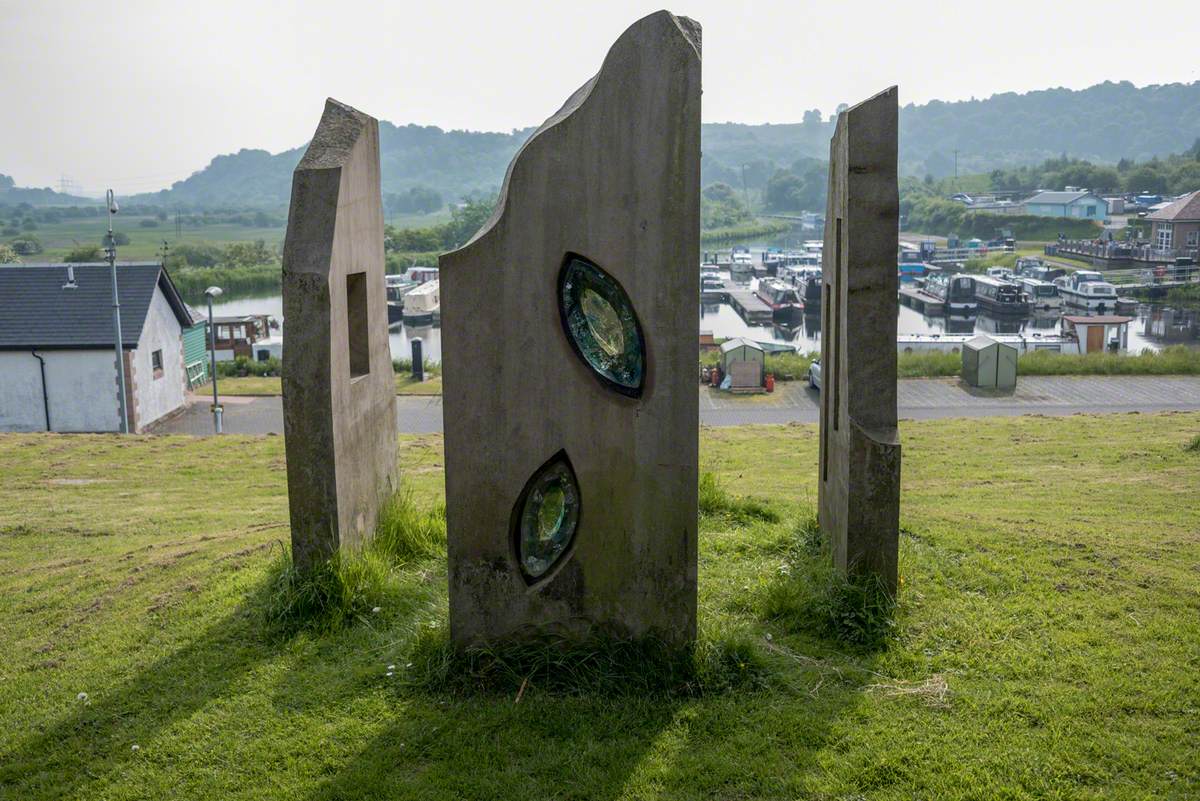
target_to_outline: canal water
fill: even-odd
[[[970,316],[930,317],[900,304],[897,322],[897,334],[1030,334],[1053,335],[1061,333],[1060,312],[1042,312],[1030,317],[997,319],[982,313]],[[711,332],[715,338],[742,336],[756,341],[786,344],[805,352],[820,351],[821,315],[806,315],[794,326],[785,327],[767,324],[748,324],[729,304],[700,304],[698,331]],[[389,330],[392,358],[407,358],[411,356],[411,340],[420,337],[426,357],[435,363],[441,360],[440,328],[434,325],[404,326]],[[1145,349],[1158,350],[1170,343],[1152,335],[1151,319],[1165,304],[1143,302],[1132,315],[1136,319],[1129,325],[1128,345],[1130,353],[1138,353]],[[283,322],[281,295],[276,294],[260,297],[231,298],[213,305],[216,315],[267,314]],[[805,240],[821,238],[821,230],[797,228],[782,235],[743,243],[754,253],[771,248],[798,249]],[[748,284],[749,289],[757,288],[757,278]],[[1200,340],[1190,339],[1189,344],[1200,347]],[[729,281],[729,272],[723,272],[721,277]],[[702,246],[701,251],[719,248]]]
[[[994,334],[1055,335],[1061,332],[1059,312],[1046,312],[1023,318],[994,318],[985,314],[966,316],[928,316],[901,304],[898,311],[897,334]],[[746,323],[729,304],[720,303],[700,304],[698,331],[711,332],[716,338],[745,337],[756,341],[786,344],[805,352],[820,350],[821,315],[805,315],[793,326]],[[393,359],[411,357],[411,339],[422,338],[424,352],[431,361],[441,362],[440,328],[433,325],[405,326],[388,331]],[[1137,353],[1144,349],[1158,350],[1168,343],[1152,334],[1151,318],[1164,304],[1144,303],[1131,315],[1136,318],[1129,328],[1128,344],[1130,353]],[[269,314],[284,324],[280,294],[265,297],[235,298],[213,304],[216,315]],[[748,286],[757,287],[756,278]]]

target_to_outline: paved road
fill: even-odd
[[[1129,412],[1200,411],[1200,377],[1168,376],[1030,377],[1020,377],[1016,392],[1000,394],[968,388],[957,379],[906,379],[898,382],[898,413],[902,419],[1003,416],[1030,414],[1056,415]],[[818,395],[800,382],[777,384],[777,392],[768,396],[737,397],[700,387],[700,423],[716,426],[762,423],[818,422]],[[261,434],[282,432],[282,406],[279,397],[223,397],[225,409],[224,424],[227,433]],[[439,432],[442,428],[441,397],[398,396],[396,401],[399,430],[410,433]],[[211,434],[212,426],[207,399],[199,399],[184,413],[156,428],[159,433]]]

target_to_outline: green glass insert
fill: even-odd
[[[574,537],[579,517],[580,497],[573,471],[564,454],[559,454],[536,473],[527,484],[523,493],[516,534],[518,557],[522,572],[529,581],[537,580],[546,574],[568,549]]]
[[[571,255],[566,260],[559,278],[559,302],[564,328],[577,354],[592,368],[606,385],[625,395],[640,396],[644,380],[645,346],[640,324],[625,291],[613,277],[593,263],[579,256]]]

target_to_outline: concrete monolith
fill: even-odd
[[[835,564],[847,573],[876,575],[889,593],[896,591],[901,457],[897,426],[896,391],[897,353],[896,349],[898,217],[897,160],[897,89],[893,87],[840,114],[830,148],[829,184],[823,255],[822,392],[821,403],[819,509],[820,526],[831,542]]]
[[[311,143],[295,171],[283,257],[284,348],[282,385],[293,559],[303,569],[345,547],[357,545],[372,534],[380,505],[396,488],[396,425],[394,380],[388,340],[377,119],[330,99]]]
[[[660,11],[635,23],[614,43],[599,72],[538,129],[511,163],[492,218],[466,247],[441,257],[442,337],[451,634],[457,646],[554,631],[574,638],[599,629],[621,636],[655,636],[679,645],[695,637],[698,414],[696,308],[699,289],[700,26]]]

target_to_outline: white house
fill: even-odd
[[[118,388],[114,350],[110,272],[107,264],[75,264],[8,265],[0,267],[0,431],[116,432],[120,430]],[[184,405],[188,381],[184,358],[183,332],[195,324],[167,273],[156,263],[121,263],[117,265],[129,431],[139,431]]]

